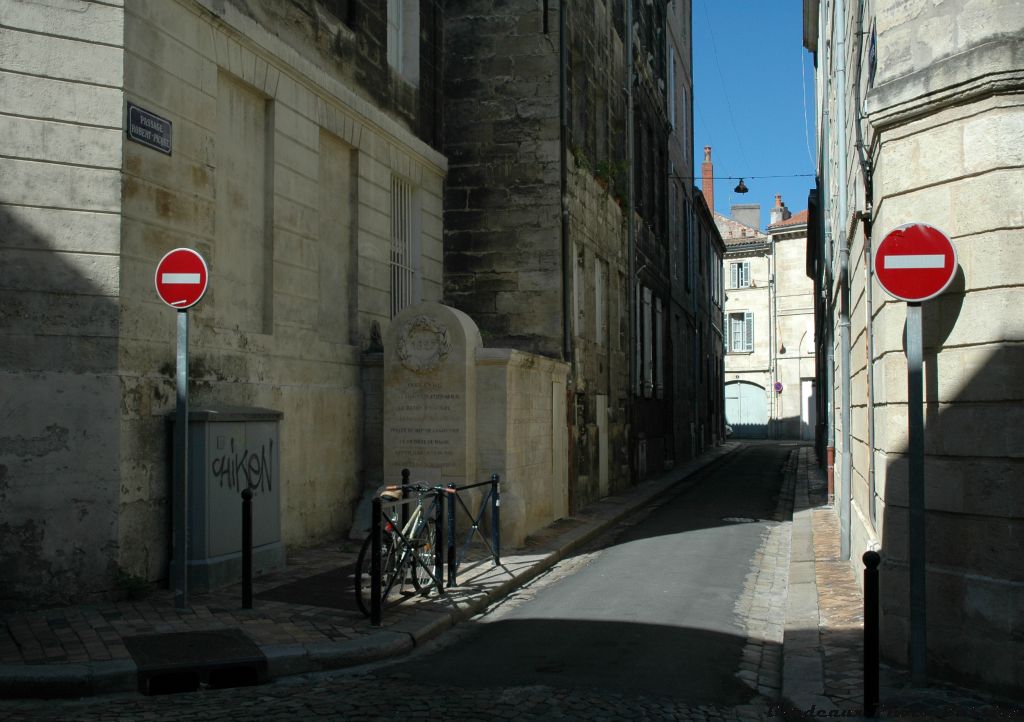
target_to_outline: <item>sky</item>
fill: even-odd
[[[694,161],[696,182],[699,186],[705,146],[711,146],[715,175],[715,210],[729,217],[732,204],[761,204],[761,230],[765,228],[777,193],[792,213],[807,209],[807,195],[814,182],[814,57],[802,47],[802,0],[693,0]],[[743,177],[749,192],[743,195],[732,192],[739,180],[725,176]]]

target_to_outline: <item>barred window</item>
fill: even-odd
[[[391,299],[390,310],[392,318],[405,308],[418,302],[418,266],[417,219],[414,206],[415,192],[410,184],[397,176],[392,176],[391,221],[390,285]]]

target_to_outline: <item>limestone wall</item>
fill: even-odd
[[[61,601],[112,576],[117,557],[121,433],[119,426],[121,407],[118,375],[119,295],[121,284],[120,176],[123,99],[123,8],[92,3],[49,4],[6,2],[0,8],[0,214],[0,438],[0,604],[30,595]]]
[[[497,472],[501,480],[502,545],[516,546],[522,543],[526,536],[569,514],[566,411],[566,384],[568,365],[545,357],[507,349],[479,349],[476,356],[477,378],[477,469],[481,482]]]
[[[956,246],[961,270],[943,296],[924,304],[925,493],[928,522],[929,648],[936,669],[977,679],[985,677],[1007,687],[1023,688],[1024,649],[1007,646],[1004,640],[1020,632],[1024,505],[1021,489],[1022,454],[1019,438],[1024,387],[1020,373],[1024,324],[1019,308],[1021,282],[1017,257],[1024,220],[1020,198],[1024,197],[1024,157],[1014,141],[1024,130],[1024,99],[1019,95],[984,99],[881,133],[883,150],[875,192],[878,213],[872,240],[876,245],[893,227],[916,220],[944,229]],[[902,658],[908,608],[902,591],[907,560],[906,437],[906,365],[903,338],[905,304],[890,299],[872,279],[874,307],[875,438],[873,460],[866,449],[855,450],[854,497],[865,518],[874,514],[890,581],[885,607],[888,655]],[[866,296],[863,268],[858,268],[854,322],[856,386],[864,384]],[[854,427],[858,445],[867,440],[867,419],[872,410],[860,401]],[[855,239],[853,256],[865,257],[863,234]],[[870,494],[871,460],[874,464],[874,496]]]
[[[837,473],[843,453],[849,455],[853,470],[850,479],[837,478],[837,498],[847,483],[853,497],[851,563],[857,564],[866,544],[882,546],[882,654],[903,664],[908,660],[909,639],[906,363],[904,341],[905,303],[889,298],[871,276],[872,251],[891,229],[908,222],[924,222],[944,230],[958,251],[960,271],[942,297],[924,303],[925,483],[929,676],[954,678],[1018,695],[1023,688],[1024,646],[1020,645],[1024,546],[1024,506],[1020,436],[1024,391],[1020,373],[1024,323],[1018,307],[1021,294],[1019,247],[1024,221],[1024,157],[1019,140],[1024,129],[1021,62],[1024,15],[1019,2],[940,0],[933,2],[877,2],[862,28],[877,35],[877,69],[874,76],[852,74],[839,99],[847,101],[849,158],[838,160],[850,183],[849,213],[872,207],[870,238],[859,223],[850,238],[852,423],[850,449],[837,448]],[[860,106],[868,112],[862,128],[874,173],[870,197],[855,152],[855,117]],[[833,238],[844,239],[850,218],[832,221]],[[850,41],[847,68],[857,67],[859,43]],[[860,21],[850,5],[847,27],[852,39]],[[836,385],[844,371],[836,348]],[[842,431],[837,407],[837,443],[841,448]]]
[[[806,233],[801,232],[781,234],[774,237],[774,254],[776,287],[775,314],[775,379],[783,384],[783,391],[776,395],[776,438],[814,439],[814,418],[807,418],[806,411],[814,406],[804,398],[811,390],[811,382],[815,375],[814,346],[813,284],[806,274]]]
[[[60,4],[3,3],[0,110],[0,253],[3,257],[0,365],[4,407],[12,421],[0,429],[0,566],[4,596],[60,601],[114,589],[117,571],[155,581],[167,575],[170,455],[166,416],[174,409],[175,312],[158,300],[153,287],[154,266],[164,253],[178,246],[195,247],[209,262],[210,291],[190,313],[191,403],[270,407],[282,411],[280,477],[283,540],[289,546],[313,545],[347,530],[363,467],[361,354],[390,317],[393,196],[396,178],[405,188],[416,270],[410,302],[440,298],[442,186],[447,161],[417,136],[430,134],[430,123],[417,122],[416,88],[391,77],[384,57],[359,57],[355,75],[338,71],[339,58],[326,54],[309,16],[290,4],[202,0],[131,0],[122,7],[70,0]],[[125,132],[129,102],[171,122],[168,154],[133,141]],[[353,33],[318,5],[316,22],[332,53],[359,52]],[[374,62],[393,103],[354,84],[370,80],[365,64]],[[366,14],[364,36],[384,33],[383,16]]]
[[[429,299],[440,294],[442,157],[336,79],[319,71],[312,53],[289,45],[229,3],[142,2],[129,5],[126,92],[130,100],[174,119],[175,148],[169,157],[131,143],[125,145],[124,234],[121,364],[124,393],[121,543],[123,563],[137,573],[158,577],[167,553],[153,527],[164,516],[167,489],[162,430],[170,399],[174,314],[156,299],[151,288],[152,265],[166,250],[181,245],[195,246],[208,260],[212,286],[193,314],[191,373],[193,404],[218,402],[280,409],[282,535],[287,546],[305,545],[329,539],[347,529],[360,485],[363,396],[359,352],[369,342],[371,321],[385,322],[389,316],[392,176],[400,177],[414,188],[414,207],[422,234],[422,294]]]
[[[424,303],[409,308],[396,316],[384,338],[382,420],[384,477],[390,484],[400,480],[403,468],[409,470],[412,482],[470,487],[498,473],[501,481],[502,545],[520,545],[527,535],[569,514],[566,390],[569,364],[517,350],[484,348],[475,320],[457,309],[436,303]],[[463,499],[474,515],[486,490],[479,488],[464,492]]]

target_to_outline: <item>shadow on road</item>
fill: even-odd
[[[696,704],[738,705],[749,702],[758,693],[737,675],[746,642],[746,637],[693,628],[630,622],[557,619],[515,619],[476,625],[475,633],[423,656],[417,655],[387,669],[386,676],[410,677],[420,684],[465,688],[498,688],[542,685],[556,688],[587,689],[599,692],[683,699]]]

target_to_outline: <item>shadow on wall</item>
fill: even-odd
[[[4,272],[0,278],[0,383],[4,421],[0,436],[0,605],[9,606],[27,601],[58,603],[108,586],[116,571],[120,466],[119,458],[121,389],[118,374],[119,221],[116,215],[0,205],[0,255]]]
[[[1024,347],[1006,342],[1009,330],[992,334],[994,343],[966,348],[951,342],[940,358],[937,353],[947,342],[960,315],[964,300],[964,280],[960,271],[950,291],[923,306],[925,423],[926,607],[929,675],[988,689],[1015,698],[1024,698],[1024,509],[1024,460],[1020,448],[1024,385]],[[881,575],[882,653],[888,659],[906,666],[909,658],[909,606],[907,446],[890,450],[885,472]],[[905,440],[906,430],[894,424],[888,434]],[[992,317],[992,329],[1000,330],[1000,318]]]

